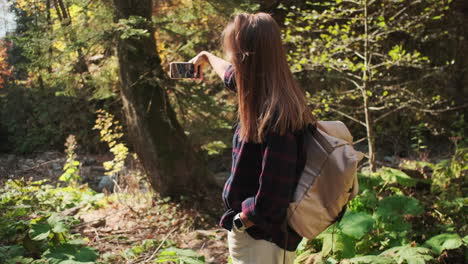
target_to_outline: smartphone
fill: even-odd
[[[185,78],[196,79],[200,78],[200,66],[198,66],[198,71],[196,75],[194,73],[194,65],[193,63],[185,62],[171,62],[170,65],[170,78],[175,79],[183,79]]]

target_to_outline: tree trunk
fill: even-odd
[[[370,114],[369,108],[368,95],[366,94],[368,89],[367,84],[368,86],[367,81],[364,81],[364,84],[362,89],[363,101],[363,105],[365,116],[366,129],[368,146],[368,151],[369,167],[370,171],[375,172],[376,170],[375,163],[374,138],[374,128],[373,121]]]
[[[374,139],[374,127],[372,118],[369,109],[369,101],[367,91],[370,90],[368,85],[370,80],[369,67],[369,41],[368,18],[368,4],[367,0],[364,0],[364,33],[365,37],[364,50],[364,58],[363,83],[362,88],[363,102],[363,106],[365,115],[365,119],[367,135],[368,145],[369,167],[370,171],[375,172],[376,168],[375,166]]]
[[[189,196],[206,193],[211,187],[211,193],[216,193],[217,190],[213,175],[208,171],[204,162],[201,158],[193,149],[184,131],[178,122],[174,111],[169,102],[167,93],[163,87],[169,83],[161,65],[161,61],[156,49],[156,41],[154,37],[154,30],[151,25],[152,0],[114,0],[116,10],[115,17],[116,22],[120,19],[127,19],[131,16],[139,16],[145,19],[146,23],[139,23],[136,28],[147,30],[148,35],[133,36],[124,39],[119,38],[117,48],[120,70],[121,92],[126,120],[128,127],[131,142],[148,176],[152,187],[162,196],[167,196],[177,199],[180,195]]]
[[[52,35],[53,28],[51,16],[51,0],[46,0],[46,4],[47,20],[47,28],[48,34]],[[49,58],[52,59],[53,57],[53,52],[52,45],[50,45],[48,50]],[[47,69],[48,73],[52,73],[52,66],[50,65],[48,65]]]
[[[62,27],[66,27],[70,26],[72,22],[70,13],[68,8],[62,0],[55,0],[56,10]],[[73,69],[74,67],[74,72],[78,73],[82,73],[89,72],[88,66],[86,62],[85,55],[84,57],[82,46],[77,48],[78,57],[78,61],[74,64]],[[67,35],[72,43],[77,43],[77,39],[76,34],[74,30],[68,29]]]

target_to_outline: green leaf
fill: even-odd
[[[48,258],[50,264],[94,264],[98,256],[96,250],[88,247],[83,247],[66,243],[67,244],[62,244],[52,248],[47,249],[42,255],[42,257]]]
[[[11,246],[0,246],[0,260],[2,260],[2,257],[8,257],[10,258],[23,256],[25,253],[25,248],[21,245],[13,245]]]
[[[47,222],[52,228],[52,231],[55,233],[59,233],[68,231],[68,226],[62,221],[64,221],[63,217],[62,217],[55,213],[48,217]]]
[[[343,258],[351,257],[355,255],[355,248],[356,240],[349,236],[340,232],[335,231],[333,235],[331,230],[330,232],[322,235],[323,239],[322,254],[323,256],[327,256],[331,251]]]
[[[373,226],[375,222],[371,215],[367,214],[368,213],[360,212],[348,211],[343,217],[339,224],[341,231],[345,234],[358,240],[362,238]]]
[[[165,249],[165,251],[172,252],[179,256],[194,257],[199,257],[199,254],[196,252],[190,249],[181,249],[173,247],[172,247]]]
[[[416,185],[418,181],[418,180],[412,178],[402,171],[395,169],[387,167],[382,167],[380,170],[380,175],[386,182],[393,183],[397,183],[403,186],[408,187],[412,187]]]
[[[338,264],[339,262],[333,258],[331,257],[330,257],[326,259],[325,264]]]
[[[405,260],[407,264],[423,264],[434,258],[430,254],[430,250],[426,248],[422,247],[413,247],[410,245],[406,245],[404,246],[394,247],[389,249],[385,251],[380,254],[382,256],[390,256],[399,263],[404,263]]]
[[[42,240],[47,239],[51,231],[51,226],[47,223],[36,223],[32,225],[30,231],[29,229],[29,234],[32,240]]]
[[[424,208],[417,199],[410,197],[398,195],[390,196],[384,198],[379,202],[379,206],[376,212],[377,218],[393,218],[404,215],[408,214],[413,215],[418,215],[424,212]]]
[[[29,264],[33,263],[34,259],[32,258],[27,258],[22,256],[18,256],[13,258],[8,259],[8,261],[4,264]],[[1,256],[0,254],[0,258],[1,260]]]
[[[196,252],[190,249],[181,249],[173,247],[170,247],[161,252],[158,257],[155,261],[155,263],[164,263],[168,261],[175,261],[180,260],[182,264],[183,263],[192,264],[201,264],[205,263],[204,261],[204,257],[201,256]]]
[[[394,264],[395,262],[392,258],[384,256],[379,256],[369,255],[367,256],[363,256],[357,257],[350,259],[346,260],[349,261],[350,263],[357,264]]]
[[[186,257],[182,257],[180,258],[181,262],[181,263],[194,264],[205,264],[205,261],[203,260],[197,259]]]
[[[453,234],[445,233],[433,237],[425,242],[425,245],[429,246],[435,252],[440,255],[444,250],[449,249],[454,249],[458,248],[462,245],[462,241],[461,237],[457,234]]]

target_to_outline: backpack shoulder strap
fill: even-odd
[[[319,130],[320,130],[324,131],[319,127],[315,127],[311,125],[309,126],[309,130],[311,134],[325,150],[329,155],[332,151],[333,153],[334,148],[330,143],[322,134]]]

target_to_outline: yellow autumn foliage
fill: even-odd
[[[46,7],[45,2],[34,0],[16,0],[15,3],[15,7],[20,9],[24,11],[29,15],[31,15],[36,12],[40,12],[45,11]]]

